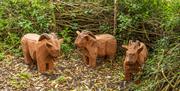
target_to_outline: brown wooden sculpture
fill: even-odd
[[[131,40],[130,40],[128,45],[123,45],[121,46],[127,50],[126,53],[126,55],[123,66],[124,66],[125,74],[125,80],[127,81],[131,81],[133,79],[133,75],[136,74],[141,71],[144,64],[147,59],[148,52],[146,47],[144,43],[140,42],[137,39],[136,42],[134,42]]]
[[[92,67],[96,67],[96,57],[97,57],[100,56],[98,57],[107,56],[113,58],[115,55],[117,46],[117,42],[114,36],[113,36],[109,34],[103,34],[97,35],[93,35],[93,33],[89,31],[82,31],[81,33],[78,31],[75,32],[78,34],[78,35],[75,41],[75,45],[82,50],[83,51],[81,51],[83,55],[83,59],[87,65],[90,65]]]
[[[21,42],[24,58],[25,63],[31,66],[32,66],[32,65],[37,63],[38,71],[42,73],[44,73],[44,72],[49,70],[53,70],[53,69],[54,63],[53,65],[54,58],[57,58],[59,56],[60,46],[63,41],[63,39],[60,39],[58,40],[57,36],[53,33],[50,34],[44,33],[40,35],[31,33],[24,35],[21,40]]]

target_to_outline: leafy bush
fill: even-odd
[[[5,56],[3,52],[1,53],[0,51],[0,61],[2,61],[3,60]]]
[[[117,18],[118,24],[117,35],[121,35],[120,38],[121,39],[138,39],[145,42],[149,41],[152,42],[160,35],[164,33],[168,33],[166,31],[172,32],[172,31],[175,27],[179,26],[180,22],[179,11],[180,6],[180,2],[177,0],[173,1],[175,0],[122,0],[121,2],[120,0],[119,13],[120,13],[118,19]],[[124,34],[129,36],[123,36]],[[142,36],[138,38],[137,36]]]
[[[118,19],[117,19],[119,23],[118,28],[118,29],[117,33],[127,29],[129,27],[131,27],[132,19],[130,16],[121,14],[122,15],[119,15]]]
[[[1,14],[2,19],[7,20],[7,23],[6,28],[15,27],[19,28],[20,26],[24,31],[29,32],[36,32],[40,30],[48,31],[48,28],[49,26],[52,22],[52,17],[51,13],[53,12],[53,8],[54,8],[52,4],[47,1],[43,2],[45,1],[33,0],[34,1],[26,0],[6,0],[2,2],[2,4],[1,8],[3,12],[2,13],[4,14]],[[12,23],[9,22],[11,21]]]
[[[30,33],[28,32],[34,33],[32,32],[36,33],[49,32],[49,28],[52,27],[53,24],[52,17],[53,19],[52,15],[54,8],[53,4],[47,1],[33,0],[3,0],[0,4],[1,4],[0,7],[0,41],[3,41],[5,44],[7,48],[3,48],[4,50],[14,52],[12,53],[16,53],[20,52],[18,48],[20,39],[20,37],[26,33]],[[6,49],[9,48],[9,45],[11,49]],[[15,50],[16,49],[18,50]]]
[[[147,61],[142,78],[143,80],[142,84],[138,86],[134,86],[133,89],[146,90],[155,90],[155,91],[159,90],[164,91],[177,90],[179,82],[179,75],[178,73],[180,61],[179,63],[178,59],[179,61],[180,48],[180,44],[178,43],[171,43],[177,38],[175,37],[172,38],[168,37],[164,37],[159,40],[158,39],[154,47],[155,50],[152,53]]]
[[[73,44],[71,34],[72,34],[72,30],[68,28],[65,28],[63,31],[59,32],[59,35],[63,37],[64,38],[64,42],[61,46],[61,48],[63,52],[63,53],[67,54],[71,52],[73,48]]]
[[[179,63],[180,45],[179,46],[180,39],[179,41],[180,34],[179,30],[180,24],[180,10],[179,12],[180,5],[180,1],[178,0],[124,0],[120,1],[120,13],[117,20],[118,21],[117,38],[123,42],[125,42],[130,39],[137,39],[144,42],[144,43],[148,45],[149,50],[149,56],[145,66],[144,72],[141,78],[142,80],[141,85],[132,85],[127,89],[131,90],[135,90],[160,91],[165,91],[178,90],[179,79],[179,75],[178,71],[180,62]]]

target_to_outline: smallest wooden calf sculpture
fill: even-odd
[[[24,59],[25,63],[31,66],[34,64],[37,64],[38,70],[39,72],[44,73],[44,72],[49,70],[53,70],[54,64],[53,64],[55,57],[56,59],[59,55],[60,50],[60,46],[63,41],[63,39],[58,39],[56,35],[53,33],[50,34],[44,33],[40,35],[31,33],[25,35],[21,38],[22,52],[23,50]]]
[[[123,66],[125,71],[125,80],[127,81],[131,81],[133,79],[133,75],[136,74],[141,71],[144,64],[147,59],[148,52],[146,47],[144,43],[140,42],[137,39],[136,42],[134,42],[131,40],[130,40],[128,45],[122,45],[122,47],[126,49],[126,55]]]

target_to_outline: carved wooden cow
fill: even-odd
[[[76,32],[78,35],[75,41],[75,45],[82,50],[83,51],[81,51],[83,55],[83,59],[86,63],[87,64],[91,66],[91,67],[95,67],[96,65],[96,59],[99,55],[99,57],[105,56],[112,57],[112,59],[115,55],[117,46],[117,42],[114,36],[110,35],[111,34],[106,34],[94,35],[92,32],[88,31],[81,31],[83,32],[76,31]]]
[[[122,47],[126,49],[126,55],[123,66],[124,66],[125,74],[125,80],[127,81],[131,81],[133,77],[133,74],[136,74],[141,71],[144,64],[147,59],[148,53],[147,49],[144,43],[138,41],[138,40],[135,42],[134,42],[131,40],[130,40],[128,45],[122,45]]]
[[[21,40],[21,42],[24,58],[25,63],[31,66],[32,66],[32,65],[37,63],[38,71],[42,73],[43,73],[48,70],[53,70],[54,65],[53,63],[54,59],[58,57],[59,56],[60,46],[63,41],[63,39],[60,39],[58,40],[57,36],[53,33],[50,34],[44,33],[40,35],[31,33],[24,35]]]

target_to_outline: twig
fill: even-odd
[[[4,52],[6,55],[7,52],[15,47],[20,43],[18,42],[11,47],[4,51],[6,52]]]
[[[171,87],[175,88],[175,87],[167,78],[164,73],[163,67],[161,70],[163,76],[166,80],[171,86]]]
[[[117,16],[117,0],[114,0],[114,31],[113,32],[115,36],[116,32],[117,24],[117,18],[116,20]]]
[[[153,32],[150,32],[148,34],[161,36],[163,35]],[[144,34],[144,32],[142,31],[131,30],[131,31]]]
[[[57,28],[56,25],[56,21],[55,10],[53,10],[52,14],[53,26],[53,30],[54,32]],[[51,5],[51,2],[50,3]]]
[[[145,35],[148,40],[149,42],[150,40],[148,36],[147,32],[145,28],[144,23],[142,24]]]

